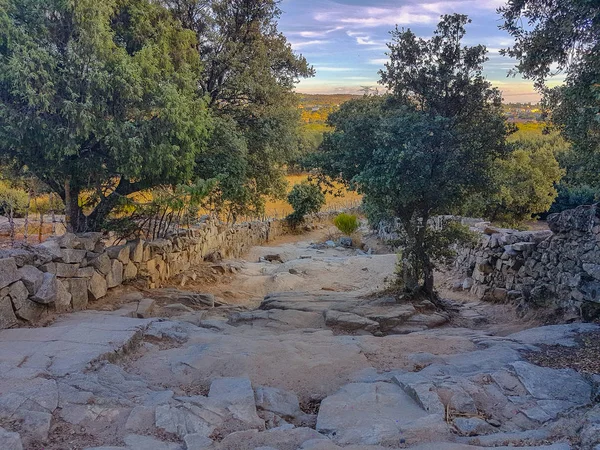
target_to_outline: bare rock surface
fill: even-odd
[[[353,383],[345,386],[336,393],[323,400],[317,420],[317,431],[329,437],[337,443],[346,445],[353,444],[376,445],[381,444],[389,446],[399,443],[405,431],[420,419],[424,418],[428,415],[415,401],[396,385],[389,383],[375,382],[377,383]]]
[[[238,304],[219,304],[219,294],[167,289],[130,298],[121,310],[69,313],[45,328],[0,330],[0,449],[177,450],[372,450],[413,448],[423,450],[479,450],[487,447],[553,450],[595,450],[598,445],[597,379],[566,368],[556,369],[534,365],[524,356],[546,344],[570,348],[577,345],[580,334],[600,331],[597,325],[566,324],[526,329],[526,325],[503,334],[453,324],[453,317],[466,309],[490,321],[486,308],[476,302],[459,309],[459,313],[436,310],[430,302],[398,303],[391,297],[370,296],[366,284],[370,259],[350,249],[319,247],[320,254],[306,244],[261,249],[262,255],[279,254],[282,262],[262,262],[240,268],[237,277],[276,284],[291,277],[296,290],[268,294],[258,309]],[[32,273],[28,284],[19,283],[6,298],[15,303],[29,287],[40,290],[38,273]],[[119,264],[137,258],[134,246],[111,249]],[[313,279],[311,273],[327,270],[337,290],[323,290],[322,274]],[[69,235],[70,245],[86,248],[93,244]],[[156,308],[140,310],[141,299],[153,297]],[[131,317],[138,314],[158,316],[148,319]],[[162,297],[172,308],[159,307]],[[465,323],[479,323],[474,314]],[[78,257],[75,253],[64,256],[68,261]],[[362,278],[352,279],[358,270]]]

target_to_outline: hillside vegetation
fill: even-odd
[[[0,71],[0,161],[5,192],[20,191],[19,198],[46,200],[58,214],[64,209],[67,226],[74,231],[117,229],[129,236],[156,221],[173,226],[187,226],[205,212],[232,221],[290,213],[286,198],[293,185],[306,179],[306,171],[320,172],[320,188],[326,192],[345,192],[345,197],[327,196],[327,208],[361,200],[368,187],[359,169],[373,142],[387,135],[393,140],[384,142],[390,156],[402,154],[396,145],[437,146],[421,133],[432,133],[432,138],[445,139],[451,153],[468,149],[456,135],[437,134],[441,121],[461,121],[456,105],[489,88],[480,70],[487,57],[478,47],[455,47],[451,55],[441,55],[430,45],[449,46],[446,26],[456,30],[454,46],[464,37],[469,19],[462,15],[444,16],[432,39],[421,39],[409,30],[394,30],[388,50],[393,57],[381,73],[382,95],[312,95],[294,92],[298,80],[315,75],[309,61],[293,50],[277,26],[281,12],[277,0],[223,1],[126,0],[106,3],[51,0],[33,5],[29,0],[6,0],[0,10]],[[460,187],[455,203],[440,208],[439,212],[472,214],[514,225],[554,211],[599,200],[597,126],[595,118],[597,61],[585,55],[564,59],[570,50],[559,43],[579,39],[584,47],[597,45],[597,32],[570,35],[568,29],[547,29],[545,5],[530,0],[535,27],[524,31],[519,28],[520,6],[503,8],[503,27],[515,37],[515,45],[504,51],[522,62],[518,69],[542,86],[547,67],[559,62],[570,80],[564,87],[548,90],[541,106],[524,103],[501,104],[500,92],[489,90],[485,101],[471,105],[475,122],[462,125],[480,133],[493,121],[506,132],[487,136],[486,146],[493,159],[485,174],[487,191],[482,193]],[[417,182],[420,191],[434,187],[438,170],[456,175],[467,169],[476,182],[478,154],[468,151],[460,167],[425,166],[431,173],[422,174],[407,165],[372,194],[390,203],[396,188]],[[343,136],[343,129],[358,120],[368,127],[339,154],[342,158],[356,145],[347,178],[339,179],[344,168],[340,158],[330,169],[314,162]],[[1,211],[12,217],[28,215],[35,207],[11,207],[7,199]],[[432,55],[433,60],[406,60],[410,48]],[[373,220],[395,208],[373,209],[364,203]],[[542,52],[546,34],[556,43],[551,52]],[[454,106],[425,90],[458,99]],[[444,182],[435,191],[440,198],[452,189]],[[392,110],[394,119],[372,136]],[[417,116],[426,112],[432,115],[417,125]],[[464,74],[460,65],[468,63],[473,71]],[[35,78],[22,67],[37,67]],[[421,79],[421,87],[411,86],[411,80]],[[493,120],[485,115],[494,107]],[[410,108],[417,112],[407,120]]]

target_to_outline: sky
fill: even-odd
[[[316,77],[300,81],[297,92],[308,93],[359,93],[362,86],[378,87],[378,72],[386,61],[386,44],[390,39],[389,32],[397,26],[409,28],[420,37],[426,38],[431,36],[442,14],[455,13],[467,14],[473,22],[468,25],[464,43],[468,45],[483,44],[487,46],[489,60],[485,66],[485,76],[496,86],[502,90],[505,102],[537,102],[540,96],[535,93],[531,82],[518,77],[507,77],[508,72],[514,65],[514,61],[499,54],[499,50],[512,44],[511,37],[505,32],[498,29],[501,19],[495,10],[506,1],[503,0],[283,0],[280,6],[283,12],[278,25],[296,52],[303,54],[316,70]]]

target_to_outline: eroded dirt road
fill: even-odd
[[[494,447],[596,450],[600,442],[599,375],[534,365],[527,359],[544,345],[572,348],[583,334],[599,331],[597,326],[576,324],[532,328],[532,324],[519,321],[508,307],[482,304],[464,296],[451,298],[445,311],[438,310],[429,302],[397,303],[393,296],[377,295],[387,287],[395,269],[395,254],[374,254],[325,244],[323,231],[253,249],[246,259],[209,264],[185,275],[184,285],[147,293],[125,288],[96,311],[67,315],[48,328],[0,331],[0,427],[0,449],[112,449],[145,450],[256,449],[302,450],[406,448],[463,450]]]

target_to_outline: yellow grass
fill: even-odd
[[[338,210],[358,206],[362,200],[362,196],[353,191],[349,191],[339,185],[335,184],[335,190],[340,190],[340,195],[330,194],[326,194],[326,203],[322,210]],[[270,218],[282,218],[293,212],[293,209],[286,200],[275,200],[267,199],[265,207],[265,217]],[[144,203],[151,202],[153,197],[151,191],[140,191],[128,196],[137,202]],[[302,174],[300,175],[289,175],[285,178],[288,182],[288,192],[292,189],[294,185],[308,179],[308,174]],[[84,202],[86,193],[83,193],[82,199]],[[208,211],[201,211],[200,214],[206,214]]]
[[[326,194],[326,204],[323,209],[328,210],[340,209],[358,205],[362,200],[362,196],[361,196],[355,192],[342,189],[342,194],[340,197],[330,194]],[[265,211],[267,217],[284,217],[294,211],[286,200],[280,200],[276,201],[270,200],[266,204]],[[286,177],[289,184],[288,191],[292,189],[294,185],[300,183],[308,178],[308,175],[305,174],[301,175],[290,175]]]

